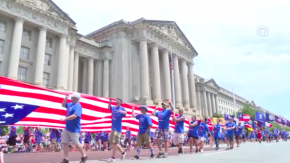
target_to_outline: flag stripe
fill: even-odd
[[[61,104],[65,95],[69,95],[73,93],[71,92],[48,90],[44,88],[37,87],[23,83],[1,77],[0,78],[0,82],[1,86],[0,93],[0,102],[9,102],[14,103],[20,105],[24,105],[22,109],[25,109],[25,105],[32,105],[37,107],[34,111],[27,113],[28,115],[13,125],[20,126],[26,126],[37,127],[37,126],[53,128],[58,128],[63,129],[66,125],[58,120],[62,118],[66,115],[66,109],[61,106]],[[81,94],[81,98],[80,102],[82,106],[81,127],[83,131],[95,132],[102,131],[110,131],[111,127],[111,113],[108,108],[109,98],[97,97]],[[128,125],[132,131],[132,134],[136,134],[138,132],[139,124],[137,120],[132,117],[132,108],[133,106],[137,107],[139,105],[125,103],[121,105],[126,109],[127,113],[126,117],[124,117],[122,121],[122,125],[123,133],[126,129]],[[154,116],[150,116],[153,124],[152,128],[153,132],[157,127],[158,125],[158,117]],[[155,106],[148,106],[148,114],[150,115],[155,110]],[[175,126],[175,122],[172,122],[172,113],[170,120],[169,128],[173,130]],[[189,125],[189,120],[186,119],[184,125],[187,132]],[[141,113],[139,109],[135,107],[135,113],[136,115]],[[116,105],[116,101],[112,99],[112,106]],[[210,123],[208,125],[212,130],[212,124]],[[157,108],[158,111],[162,110],[161,108]]]

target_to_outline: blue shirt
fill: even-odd
[[[161,129],[169,129],[169,121],[171,113],[171,110],[169,109],[167,109],[156,113],[156,115],[158,118],[158,128]]]
[[[53,129],[52,129],[50,133],[50,140],[55,139],[53,138],[57,138],[56,132],[59,132],[57,130]]]
[[[112,120],[112,125],[111,129],[114,131],[121,132],[122,130],[122,119],[125,115],[119,112],[120,110],[122,111],[126,111],[125,108],[121,107],[113,106],[111,106],[110,110],[112,114],[111,116]]]
[[[214,138],[220,138],[220,128],[221,128],[220,124],[215,124],[214,127],[214,135],[213,133]]]
[[[228,124],[227,122],[225,126],[227,127],[227,136],[228,135],[234,135],[234,129],[228,129],[230,127],[235,127],[236,126],[234,122],[228,122]]]
[[[125,134],[126,134],[126,139],[130,139],[131,131],[129,130],[127,130]]]
[[[152,126],[152,122],[150,117],[146,114],[145,115],[141,114],[137,115],[136,114],[136,119],[140,120],[139,121],[139,129],[138,134],[144,134],[149,126]],[[150,135],[150,131],[149,129],[147,134]]]
[[[206,134],[209,130],[207,124],[201,122],[199,126],[198,132],[200,137],[202,137],[206,138],[208,136]]]
[[[95,140],[98,141],[100,139],[100,135],[101,134],[97,133],[95,135]]]
[[[88,132],[85,133],[85,137],[84,141],[86,142],[90,142],[91,140],[91,134]]]
[[[200,122],[195,121],[191,121],[190,124],[192,124],[196,122],[198,123],[196,126],[192,127],[189,126],[188,135],[194,137],[198,138],[198,131],[200,123]]]
[[[35,137],[36,135],[36,143],[38,143],[38,145],[41,141],[42,135],[41,130],[37,130],[36,133]]]
[[[29,131],[28,127],[24,127],[23,132],[24,135],[29,135]]]
[[[16,135],[16,127],[15,126],[11,126],[9,137],[12,137]]]
[[[182,121],[176,122],[175,123],[175,128],[174,133],[184,133],[184,124],[185,117],[183,116],[177,116],[176,119],[181,118],[179,117],[184,117],[184,119]]]
[[[70,132],[75,133],[80,133],[81,129],[81,121],[82,109],[82,105],[81,107],[80,103],[67,103],[66,106],[67,111],[67,115],[66,116],[68,117],[74,114],[75,115],[78,117],[72,120],[67,120],[65,121],[66,125],[65,129]]]
[[[237,125],[239,126],[236,126],[236,135],[239,136],[243,133],[242,132],[243,127],[241,125]]]

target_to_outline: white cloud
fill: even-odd
[[[162,20],[175,20],[200,55],[195,60],[196,65],[195,70],[196,73],[207,78],[214,78],[222,87],[231,88],[231,84],[234,85],[236,93],[250,100],[262,97],[266,97],[288,91],[290,93],[290,77],[289,73],[290,65],[290,21],[289,17],[290,13],[290,1],[279,0],[271,1],[249,0],[239,1],[235,0],[231,1],[225,0],[212,1],[208,0],[201,1],[197,0],[185,0],[181,1],[173,0],[124,0],[120,1],[114,0],[63,0],[59,1],[55,1],[65,12],[69,13],[72,19],[76,21],[80,33],[87,34],[113,22],[122,19],[129,21],[133,21],[142,17],[147,19]],[[262,25],[266,26],[269,30],[269,37],[258,37],[256,33],[257,28]],[[262,102],[260,105],[266,108]]]

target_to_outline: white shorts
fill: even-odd
[[[203,137],[199,137],[199,141],[203,141],[203,143],[206,139]]]
[[[173,144],[178,145],[176,144],[184,143],[184,133],[174,133],[173,136]]]

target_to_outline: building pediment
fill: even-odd
[[[177,24],[173,21],[163,21],[153,20],[149,20],[141,19],[143,20],[143,24],[147,27],[165,36],[166,37],[170,38],[176,42],[176,44],[178,44],[182,46],[186,49],[190,50],[193,54],[197,55],[197,52],[183,33]]]
[[[205,82],[205,84],[209,86],[213,87],[219,90],[220,88],[214,80],[215,79],[211,79]]]
[[[72,27],[74,27],[76,23],[63,11],[51,0],[16,0],[17,3],[20,3],[34,10],[36,10],[47,15],[60,20],[67,23],[68,24]]]

